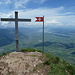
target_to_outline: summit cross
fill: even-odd
[[[19,43],[18,40],[19,42],[18,37],[18,21],[21,22],[31,22],[31,19],[18,19],[18,12],[15,12],[15,18],[1,18],[1,21],[10,21],[15,22],[15,35],[16,47],[16,52],[20,51],[19,50],[19,46],[18,48]]]

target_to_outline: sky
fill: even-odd
[[[19,21],[19,26],[22,27],[38,27],[43,24],[41,23],[43,22],[35,22],[36,18],[35,20],[35,17],[42,17],[44,14],[45,26],[75,26],[75,0],[0,0],[0,18],[14,18],[15,15],[15,11],[18,11],[18,18],[31,19],[31,22],[26,22],[20,23]],[[0,26],[8,27],[12,27],[15,26],[14,23],[15,22],[0,22]]]

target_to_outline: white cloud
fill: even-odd
[[[5,5],[12,4],[10,3],[14,4],[13,8],[15,5],[15,8],[26,8],[25,5],[31,0],[2,0],[1,2],[0,0],[0,5],[4,4]]]
[[[5,0],[5,4],[10,4],[11,2],[11,0],[7,0],[6,2]]]
[[[40,0],[41,3],[43,3],[48,0]]]
[[[20,15],[18,16],[19,18],[27,18],[28,19],[28,18],[32,20],[31,22],[28,22],[28,23],[26,22],[25,23],[19,23],[19,26],[22,26],[23,25],[23,26],[39,26],[42,25],[42,22],[38,22],[39,23],[35,22],[36,19],[35,19],[35,17],[42,17],[44,15],[45,16],[45,25],[52,25],[53,23],[54,25],[70,25],[70,24],[75,25],[75,15],[70,15],[69,12],[66,12],[66,13],[61,13],[64,10],[64,7],[59,7],[59,8],[50,8],[50,9],[48,8],[48,9],[47,8],[38,8],[38,9],[25,9],[25,10],[17,10],[19,15]],[[6,14],[4,12],[1,17],[14,17],[15,14],[14,11],[11,11],[12,12],[6,13]],[[10,26],[12,26],[13,23],[12,22]],[[67,15],[68,13],[69,15]],[[8,25],[10,24],[8,23]],[[61,11],[61,12],[60,11]],[[71,13],[72,14],[72,13]]]
[[[59,22],[54,19],[52,20],[47,21],[45,22],[50,24],[51,23],[59,23],[57,24],[61,23]]]
[[[15,4],[15,8],[27,8],[25,7],[26,5],[30,0],[16,0]],[[24,4],[24,5],[23,6],[23,4]]]
[[[4,1],[0,1],[0,6],[2,4],[6,4],[6,5],[11,3],[11,0],[2,0]]]
[[[42,4],[43,3],[48,0],[33,0],[33,2]]]
[[[0,2],[0,5],[4,3]]]
[[[15,8],[26,8],[27,3],[31,1],[31,0],[16,0],[15,4]],[[46,1],[48,0],[32,0],[34,2],[41,4],[45,2]]]
[[[27,8],[21,4],[23,3],[17,2],[15,4],[15,8]]]

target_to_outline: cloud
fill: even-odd
[[[33,2],[42,4],[43,3],[48,0],[33,0]]]
[[[52,20],[47,21],[45,22],[50,24],[51,23],[59,23],[57,24],[61,23],[59,22],[54,19]]]
[[[28,2],[32,1],[30,0],[16,0],[15,4],[15,8],[26,8],[26,6],[28,3]],[[37,3],[41,4],[45,2],[46,1],[48,0],[32,0],[34,2],[32,3]]]
[[[31,0],[16,0],[15,4],[15,8],[26,8],[26,4]]]
[[[3,6],[11,4],[13,7],[13,8],[17,9],[26,8],[26,6],[30,1],[30,5],[32,1],[35,5],[35,3],[41,4],[45,2],[46,1],[48,0],[2,0],[1,2],[0,0],[0,5],[5,5]]]
[[[2,2],[0,2],[0,5],[4,3]]]
[[[25,7],[26,5],[30,0],[2,0],[4,1],[0,1],[0,5],[6,5],[10,4],[13,5],[13,8],[15,5],[15,8],[27,8]],[[13,4],[11,4],[11,3],[12,3]]]
[[[40,3],[43,3],[48,0],[40,0]]]
[[[0,1],[0,5],[3,4],[7,4],[5,5],[10,4],[11,4],[11,0],[2,0],[4,1]]]
[[[23,3],[17,2],[15,4],[15,8],[27,8],[21,4]]]
[[[11,2],[11,0],[8,0],[4,3],[6,4],[10,4]]]
[[[22,18],[31,19],[32,21],[31,22],[19,23],[19,26],[24,26],[28,27],[26,26],[31,27],[37,26],[35,27],[40,26],[42,26],[42,22],[38,22],[38,23],[34,21],[36,20],[35,17],[42,17],[44,14],[45,18],[45,25],[48,26],[50,25],[51,27],[52,24],[57,25],[71,25],[69,24],[74,25],[75,25],[75,15],[73,13],[69,12],[62,13],[60,12],[64,11],[64,7],[60,7],[56,8],[50,8],[50,9],[48,8],[44,8],[32,9],[18,10],[17,9],[19,16],[17,17]],[[2,14],[1,17],[8,17],[6,18],[10,17],[13,17],[13,19],[15,14],[14,11],[12,11],[8,13],[0,13]],[[14,24],[11,22],[10,26],[11,26]],[[9,22],[8,25],[9,27]],[[68,14],[69,14],[69,15],[68,16]]]

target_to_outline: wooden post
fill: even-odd
[[[16,46],[16,52],[20,51],[19,50],[18,45],[19,45],[18,38],[18,12],[15,12],[15,34]]]

